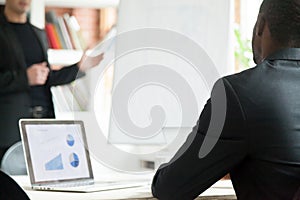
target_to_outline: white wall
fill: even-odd
[[[206,52],[215,66],[208,66],[218,71],[220,77],[234,72],[233,26],[234,16],[234,1],[230,0],[142,0],[124,0],[120,2],[117,29],[119,34],[135,32],[131,34],[136,34],[137,30],[148,28],[156,28],[163,31],[166,30],[175,32],[183,35],[193,41]],[[114,90],[118,87],[118,83],[125,77],[133,71],[144,65],[159,64],[167,67],[175,71],[182,76],[191,88],[195,96],[198,107],[195,107],[196,113],[194,116],[191,112],[191,119],[184,125],[179,123],[184,120],[180,118],[183,107],[176,100],[177,94],[167,93],[163,91],[162,87],[156,86],[142,88],[132,96],[128,104],[128,108],[131,120],[140,127],[144,127],[151,124],[152,120],[149,115],[153,106],[162,104],[167,116],[165,126],[177,127],[182,126],[192,127],[196,122],[203,107],[209,97],[210,93],[211,87],[207,87],[207,82],[215,82],[207,77],[201,77],[189,63],[181,57],[186,55],[177,55],[161,50],[159,46],[158,49],[132,49],[133,51],[120,58],[115,64],[114,77]],[[116,52],[129,46],[136,41],[122,41],[118,38],[116,41]],[[174,49],[165,49],[170,51],[184,46],[186,41],[178,40],[174,40]],[[187,54],[194,54],[200,58],[203,52],[192,49],[187,49]],[[152,39],[157,36],[148,35],[146,31],[143,40]],[[119,129],[112,119],[113,134]],[[205,69],[206,62],[204,58],[202,66],[198,66],[200,71]],[[157,41],[153,40],[153,44],[161,42],[159,37],[165,33],[158,34]],[[120,139],[120,134],[114,139]],[[171,32],[170,38],[175,37]],[[137,36],[136,40],[143,36]]]

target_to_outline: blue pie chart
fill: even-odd
[[[73,153],[69,156],[70,165],[75,168],[79,166],[79,158],[77,154]]]
[[[75,141],[73,136],[69,134],[68,136],[67,134],[67,140],[66,140],[68,145],[72,147],[74,145]]]

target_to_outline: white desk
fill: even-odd
[[[146,199],[150,200],[153,199],[151,192],[150,185],[136,188],[131,188],[114,190],[97,192],[89,193],[81,193],[65,192],[43,191],[39,191],[31,190],[29,186],[29,178],[26,176],[12,176],[23,188],[30,198],[30,199],[35,200],[89,200],[131,200]],[[215,184],[210,188],[200,195],[199,199],[236,199],[234,191],[230,180],[226,180],[224,181],[220,181]],[[114,174],[111,176],[113,180],[118,176],[122,180],[130,178],[134,180],[145,180],[145,178],[151,178],[152,175],[124,175],[123,177],[118,174]]]

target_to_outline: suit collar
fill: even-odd
[[[21,68],[26,68],[26,66],[24,54],[18,41],[17,37],[10,27],[10,25],[5,16],[4,13],[1,13],[0,16],[0,25],[2,29],[3,27],[3,31],[9,44],[10,44],[10,49],[7,51],[11,51],[11,55],[16,55],[16,58],[14,58]]]
[[[282,49],[272,54],[265,59],[267,60],[295,60],[299,61],[300,59],[300,48],[284,48],[286,49]]]
[[[30,23],[28,17],[26,23],[30,25],[31,28],[34,32],[43,50],[43,53],[46,60],[48,59],[47,52],[48,46],[43,42],[44,38],[42,38],[41,31],[41,30],[37,28]],[[5,30],[9,32],[10,38],[8,38],[9,40],[13,38],[14,38],[14,41],[18,41],[16,39],[16,37],[14,33],[13,34],[11,28],[9,28],[10,26],[10,24],[7,19],[3,12],[1,12],[0,15],[0,24]],[[17,48],[21,48],[22,47],[18,46]],[[19,44],[16,43],[16,45],[19,45]]]
[[[19,43],[16,35],[12,29],[10,24],[7,20],[7,19],[2,11],[0,14],[0,27],[4,29],[3,30],[6,35],[6,37],[9,42],[11,51],[13,51],[12,54],[17,56],[16,59],[20,66],[25,67],[26,67],[24,53]],[[40,45],[41,45],[45,59],[47,60],[47,47],[43,42],[42,43],[43,39],[39,30],[29,23],[29,20],[27,20],[27,22],[30,26],[34,33],[38,39]]]
[[[1,12],[0,15],[0,24],[3,25],[7,25],[8,23],[8,22],[4,14],[4,12]]]

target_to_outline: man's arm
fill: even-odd
[[[0,74],[0,89],[1,87],[0,93],[4,94],[24,91],[29,89],[29,86],[42,85],[44,85],[46,81],[48,76],[49,70],[46,65],[46,62],[42,62],[44,63],[39,63],[31,65],[30,67],[25,70],[21,69],[17,70],[10,70],[6,69],[1,71]]]
[[[83,77],[85,75],[85,71],[96,66],[101,62],[103,58],[103,54],[101,54],[91,57],[93,56],[87,56],[85,52],[84,52],[82,57],[79,63],[73,65],[68,67],[64,67],[61,69],[56,71],[54,70],[50,73],[49,78],[47,83],[49,86],[53,86],[67,84],[75,80],[75,79]]]
[[[163,165],[159,168],[154,177],[152,185],[152,192],[154,196],[160,199],[194,199],[222,177],[228,173],[243,160],[246,154],[246,137],[242,132],[244,124],[244,116],[238,100],[228,81],[224,80],[226,94],[225,98],[221,97],[218,91],[216,84],[212,92],[212,96],[205,106],[198,122],[184,144],[169,163]],[[199,153],[201,147],[204,141],[208,139],[214,140],[217,134],[211,135],[207,134],[209,127],[211,128],[210,123],[218,123],[210,120],[216,118],[212,116],[211,109],[215,106],[214,103],[223,99],[227,100],[226,118],[225,119],[223,129],[217,142],[212,150],[204,158],[200,158]],[[219,83],[223,81],[220,79]]]
[[[79,71],[79,68],[77,64],[72,65],[70,66],[66,66],[59,70],[51,70],[49,63],[48,64],[49,72],[48,79],[46,82],[47,85],[51,87],[52,86],[62,85],[67,84],[73,81],[77,78],[84,76],[84,72]],[[42,45],[42,48],[46,56],[45,60],[48,60],[47,52],[49,48],[48,46],[47,37],[45,31],[33,26],[32,27],[36,34]]]
[[[84,72],[80,71],[76,63],[74,65],[67,67],[63,67],[62,69],[58,70],[51,70],[48,78],[47,85],[52,86],[62,85],[67,84],[75,80],[75,79],[83,77],[85,74]]]
[[[49,66],[50,72],[46,83],[49,87],[54,86],[68,84],[78,78],[80,78],[84,76],[86,70],[99,64],[103,58],[103,54],[98,55],[94,57],[92,57],[86,56],[86,53],[84,52],[80,62],[73,65],[64,67],[59,70],[52,70]],[[42,43],[43,49],[45,53],[46,54],[47,54],[48,48],[47,36],[44,30],[41,30],[35,27],[33,27],[33,29],[36,33],[39,39]],[[46,60],[48,59],[46,55]]]

